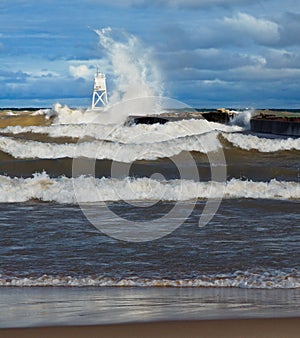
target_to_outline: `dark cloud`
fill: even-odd
[[[269,68],[278,69],[300,69],[300,53],[283,49],[270,49],[263,52],[266,59],[267,65]]]
[[[227,51],[223,51],[219,49],[197,49],[195,50],[181,51],[168,53],[164,53],[160,58],[160,63],[164,70],[180,69],[189,68],[199,69],[216,70],[216,71],[233,69],[251,65],[254,66],[261,63],[261,58],[257,56],[249,55],[241,53]]]
[[[282,46],[291,46],[295,45],[299,46],[300,44],[300,13],[285,13],[279,22],[280,26],[280,41],[279,45]]]
[[[26,81],[29,77],[29,75],[21,71],[9,71],[1,69],[0,70],[0,76],[1,82],[6,83],[13,83],[26,82]]]
[[[40,76],[39,78],[31,77],[28,78],[26,83],[22,81],[13,83],[5,82],[1,82],[0,99],[33,99],[31,100],[40,99],[52,99],[55,101],[64,98],[68,98],[89,97],[90,93],[90,85],[86,82],[81,79],[74,80],[74,78],[70,78],[62,77],[58,79],[53,77]]]

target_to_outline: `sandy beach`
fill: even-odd
[[[191,337],[230,338],[288,338],[299,337],[300,322],[300,318],[271,318],[267,319],[247,319],[217,320],[181,321],[170,321],[147,323],[119,324],[115,325],[81,326],[44,327],[32,328],[0,329],[0,337],[4,337],[8,338],[13,337],[31,338],[40,337],[48,338],[53,337],[57,338],[62,337],[66,338],[69,337],[120,337],[124,338],[129,337],[153,337],[176,338]]]

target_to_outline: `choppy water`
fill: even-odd
[[[164,125],[138,125],[130,126],[95,123],[95,117],[83,111],[60,109],[54,110],[41,110],[37,112],[2,112],[0,135],[0,258],[0,286],[55,286],[218,287],[285,289],[299,289],[300,225],[299,203],[300,197],[300,139],[251,134],[247,129],[236,125],[227,126],[198,120],[170,122]],[[139,225],[134,228],[138,238],[151,231],[155,222],[156,240],[148,242],[129,242],[117,240],[128,231],[127,223]],[[222,200],[220,207],[206,226],[199,226],[199,220],[206,204],[207,199],[214,201]],[[97,229],[86,216],[85,207],[91,207],[99,223]],[[214,178],[212,166],[225,171],[225,182]],[[177,220],[170,212],[175,206],[184,217],[181,223],[173,227]],[[211,155],[222,151],[226,164],[217,161],[211,164]],[[89,175],[90,166],[95,169],[95,178]],[[77,165],[74,173],[74,158]]]
[[[143,243],[128,243],[115,240],[101,233],[88,222],[78,206],[52,203],[1,204],[1,268],[0,285],[28,286],[171,286],[266,288],[300,288],[299,263],[300,218],[295,201],[251,200],[236,199],[223,201],[218,213],[210,223],[202,229],[196,225],[204,203],[198,202],[194,211],[182,226],[168,236],[153,242]],[[124,202],[116,202],[111,207],[116,209],[125,217],[137,217],[138,212],[130,210]],[[107,219],[107,211],[103,206],[103,219],[113,227],[118,221],[118,229],[123,229],[119,217]],[[156,208],[158,212],[163,213],[163,207],[171,203],[167,202]],[[147,219],[144,211],[142,216]],[[166,221],[162,220],[162,227]]]

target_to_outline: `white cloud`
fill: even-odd
[[[69,71],[72,76],[76,79],[81,78],[87,80],[89,80],[91,77],[93,73],[93,70],[89,69],[86,65],[82,65],[76,66],[71,65],[70,67],[69,65]]]
[[[240,38],[243,39],[243,33],[244,37],[248,37],[252,38],[256,42],[262,44],[274,44],[278,42],[280,38],[279,26],[277,23],[264,19],[257,18],[246,13],[239,13],[233,17],[225,17],[223,20],[223,25],[231,30],[240,34]]]
[[[217,78],[216,78],[212,80],[203,80],[203,83],[208,86],[215,85],[225,85],[226,83],[226,82],[221,80]]]

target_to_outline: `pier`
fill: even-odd
[[[300,137],[300,114],[298,113],[285,112],[281,112],[269,110],[265,111],[261,111],[251,118],[250,123],[251,131],[262,133],[282,135]]]
[[[153,124],[157,123],[164,124],[168,122],[172,122],[176,121],[194,119],[204,119],[211,122],[216,122],[226,124],[228,124],[233,117],[234,117],[234,113],[230,111],[223,108],[221,108],[214,111],[200,111],[194,110],[190,111],[172,110],[161,114],[141,115],[132,115],[128,116],[126,120],[125,125],[141,124]]]

